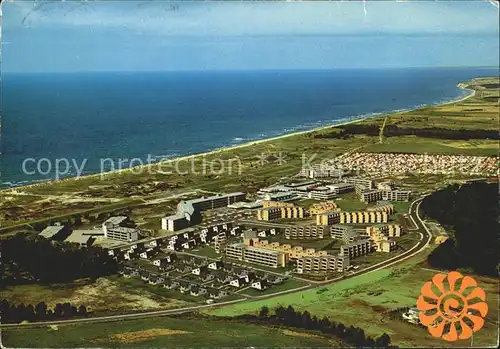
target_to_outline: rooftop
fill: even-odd
[[[75,230],[64,240],[65,242],[83,244],[88,244],[90,240],[94,239],[91,235],[84,235],[85,230]]]
[[[57,234],[62,230],[64,229],[64,226],[49,226],[45,228],[39,235],[47,239],[49,239],[53,237]]]
[[[113,216],[115,217],[111,217],[104,222],[104,224],[110,223],[115,225],[119,225],[120,224],[129,218],[125,216]]]

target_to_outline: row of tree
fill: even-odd
[[[374,339],[366,335],[362,328],[350,326],[348,327],[341,323],[332,321],[327,317],[320,318],[313,316],[307,311],[302,312],[295,310],[290,304],[287,308],[280,306],[274,309],[274,314],[271,314],[270,309],[266,306],[262,307],[258,315],[244,315],[241,317],[248,321],[254,321],[274,325],[281,325],[301,329],[319,331],[325,334],[334,336],[339,338],[347,344],[358,347],[381,348],[398,348],[391,345],[391,341],[390,336],[385,333],[378,338]]]
[[[0,240],[0,250],[2,254],[3,273],[0,283],[0,287],[20,283],[27,279],[43,283],[60,282],[69,282],[81,278],[96,278],[117,273],[118,264],[113,258],[109,256],[107,250],[100,247],[81,248],[77,245],[65,243],[52,243],[43,237],[29,233],[21,233]]]
[[[498,231],[499,233],[498,183],[474,182],[461,185],[453,185],[440,190],[425,198],[421,204],[421,208],[426,216],[441,223],[448,231],[452,232],[452,236],[434,250],[428,257],[429,264],[436,267],[446,269],[457,269],[462,268],[469,269],[475,273],[493,276],[498,276],[499,266]]]
[[[483,139],[499,139],[499,134],[497,130],[489,130],[449,129],[433,127],[425,128],[402,128],[396,125],[387,125],[384,129],[383,136],[387,137],[404,136],[410,135],[427,138],[460,140]],[[318,138],[332,138],[345,139],[359,134],[373,136],[379,136],[380,132],[380,127],[376,125],[351,124],[351,125],[340,126],[340,132],[333,132],[325,134],[319,134],[314,137]]]
[[[69,303],[57,303],[53,309],[48,308],[45,302],[41,302],[34,306],[30,304],[28,305],[21,304],[17,305],[11,304],[5,299],[0,302],[0,315],[2,323],[19,323],[23,321],[43,321],[61,319],[67,319],[75,317],[84,317],[88,315],[87,309],[83,304],[78,307]]]

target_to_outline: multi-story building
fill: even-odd
[[[264,200],[261,202],[263,208],[280,207],[294,207],[294,203],[276,201]]]
[[[115,216],[108,218],[102,225],[102,226],[104,233],[105,237],[106,236],[107,230],[110,229],[122,226],[128,222],[129,221],[128,217],[124,216]]]
[[[382,199],[384,200],[393,201],[409,201],[411,197],[411,191],[407,190],[385,190],[387,191],[383,191]]]
[[[278,207],[270,207],[257,210],[257,219],[266,221],[285,218],[286,219],[303,218],[305,215],[305,210],[301,207],[292,206]]]
[[[251,263],[256,263],[275,268],[280,267],[285,267],[288,262],[287,255],[279,251],[264,249],[259,248],[251,246],[247,246],[244,250],[244,260]]]
[[[226,247],[225,251],[226,257],[234,259],[243,260],[243,252],[246,246],[242,243],[236,243],[232,244],[228,244]]]
[[[297,273],[301,274],[306,273],[324,274],[334,272],[341,272],[347,269],[349,265],[349,256],[342,256],[324,255],[326,256],[304,257],[297,260]]]
[[[246,194],[241,192],[236,192],[234,193],[205,197],[179,202],[177,206],[177,210],[176,214],[162,218],[162,230],[174,231],[186,228],[190,226],[201,222],[201,212],[210,209],[225,207],[236,202],[245,200]]]
[[[349,177],[344,179],[344,182],[352,184],[356,186],[360,186],[367,189],[372,189],[373,187],[373,181],[369,179],[356,177]]]
[[[329,200],[335,198],[337,195],[337,193],[331,189],[327,187],[319,187],[312,190],[310,191],[308,195],[309,198],[317,200]]]
[[[364,189],[359,192],[360,197],[360,201],[366,203],[370,203],[378,201],[383,199],[383,191],[378,189]]]
[[[357,212],[339,212],[339,221],[335,223],[346,224],[353,224],[376,223],[387,223],[388,219],[388,215],[387,212],[383,212],[377,211],[373,212],[365,211],[359,211]]]
[[[336,224],[338,225],[332,225],[330,228],[331,237],[335,239],[341,240],[345,243],[351,243],[359,239],[360,238],[360,234],[358,234],[352,227]]]
[[[331,212],[335,211],[338,208],[336,203],[333,201],[323,201],[325,202],[316,203],[310,206],[309,209],[309,213],[312,215],[323,214],[321,213]]]
[[[227,242],[227,236],[225,231],[218,233],[214,238],[214,246],[215,252],[219,254],[224,252],[226,248]]]
[[[387,225],[379,225],[371,226],[366,228],[366,232],[367,236],[371,236],[375,234],[380,234],[384,235],[388,237],[400,237],[402,233],[401,225],[397,224],[389,224]]]
[[[391,237],[398,237],[401,233],[401,229],[399,225],[376,225],[378,226],[366,227],[366,236],[370,238],[372,242],[372,246],[379,252],[390,252],[397,248],[396,242],[388,238]]]
[[[130,242],[135,241],[139,239],[139,230],[134,228],[122,227],[114,227],[116,228],[107,229],[105,234],[105,238],[106,237],[110,239],[123,241]]]
[[[229,258],[235,259],[247,262],[259,264],[275,268],[282,267],[286,266],[287,262],[288,262],[287,255],[279,251],[267,249],[260,248],[252,246],[247,246],[241,242],[236,244],[232,244],[227,246],[226,251],[226,256]]]
[[[371,252],[371,241],[368,239],[361,239],[348,244],[342,245],[341,244],[340,251],[340,255],[347,256],[351,259],[355,258],[356,257],[366,255]]]
[[[317,215],[316,216],[316,224],[319,225],[325,226],[340,223],[341,217],[342,212],[327,212],[329,213],[325,213]]]
[[[323,239],[325,235],[325,227],[321,226],[311,225],[307,225],[303,226],[293,226],[285,228],[285,239]]]
[[[171,216],[163,217],[161,220],[161,225],[163,230],[174,231],[176,231],[187,228],[191,225],[189,220],[182,214],[176,214]]]
[[[260,220],[268,221],[272,220],[281,219],[282,217],[282,213],[281,208],[277,207],[270,207],[266,208],[260,209],[257,212],[257,219]]]
[[[327,185],[327,187],[331,189],[335,194],[343,194],[349,192],[354,191],[355,187],[355,185],[351,183],[334,183],[336,184]]]

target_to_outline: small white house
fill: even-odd
[[[260,281],[253,282],[251,285],[252,288],[259,290],[264,290],[270,287],[267,281],[263,280],[258,280]]]

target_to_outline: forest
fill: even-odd
[[[387,125],[384,129],[383,136],[386,137],[409,136],[416,136],[426,138],[443,139],[460,140],[483,139],[490,139],[494,140],[499,139],[499,134],[497,130],[483,130],[459,129],[457,130],[434,127],[422,128],[402,128],[395,125]],[[333,132],[325,134],[319,134],[314,137],[318,138],[328,138],[345,139],[357,135],[379,136],[380,132],[380,128],[378,125],[351,124],[347,125],[339,126],[340,132]]]
[[[397,346],[392,346],[390,336],[385,333],[375,339],[365,334],[364,330],[358,327],[350,326],[346,327],[343,323],[332,321],[327,317],[319,318],[311,314],[307,311],[301,312],[296,310],[290,305],[287,307],[279,306],[275,309],[273,315],[267,305],[261,308],[258,315],[248,314],[240,316],[239,319],[245,320],[245,322],[253,322],[261,324],[280,326],[285,326],[300,329],[319,331],[324,334],[337,337],[350,346],[359,348],[363,347],[368,348],[397,348]]]
[[[52,242],[35,234],[27,232],[0,239],[0,247],[2,262],[2,273],[0,283],[0,287],[24,283],[44,283],[67,282],[82,278],[97,278],[101,276],[117,273],[118,265],[113,258],[109,256],[107,250],[99,247],[89,247],[83,248],[75,244],[60,242]]]
[[[478,274],[494,276],[498,276],[499,264],[498,239],[499,235],[498,206],[498,183],[472,182],[461,185],[452,185],[438,191],[427,197],[422,201],[421,208],[426,217],[438,221],[447,231],[451,231],[452,235],[429,255],[428,262],[433,266],[445,269],[466,269]]]

